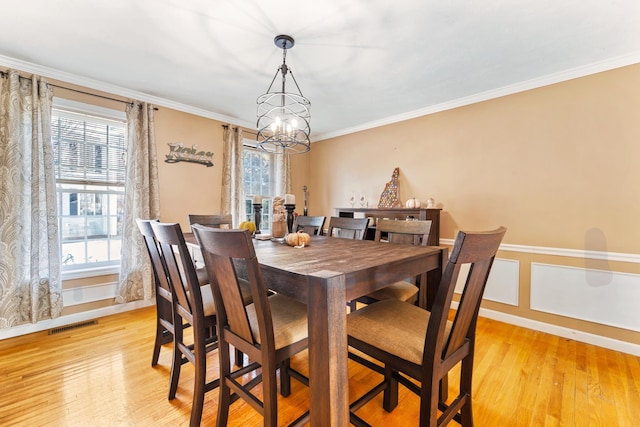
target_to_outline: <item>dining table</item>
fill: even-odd
[[[418,305],[430,308],[441,278],[443,266],[449,256],[447,247],[402,245],[364,240],[356,240],[322,236],[312,236],[309,244],[299,248],[286,245],[281,239],[267,240],[253,239],[254,247],[266,286],[273,291],[293,298],[306,304],[308,312],[308,343],[310,400],[309,405],[310,425],[315,427],[344,426],[349,425],[347,317],[347,302],[382,288],[394,282],[412,277],[422,277],[419,281]],[[184,234],[188,245],[198,248],[194,234]]]

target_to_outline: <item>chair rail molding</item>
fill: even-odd
[[[512,244],[501,244],[499,250],[504,251],[560,256],[574,258],[616,261],[636,264],[640,264],[640,254],[636,254],[601,251],[594,251],[573,249],[546,247]],[[440,245],[453,245],[453,239],[440,239]]]

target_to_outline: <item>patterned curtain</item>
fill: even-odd
[[[29,78],[20,77],[16,71],[2,73],[0,80],[0,327],[5,328],[29,322],[35,323],[39,320],[58,317],[62,310],[60,267],[55,181],[51,135],[52,89],[44,79],[33,76]]]
[[[274,155],[274,160],[276,164],[275,173],[276,171],[276,185],[275,189],[277,195],[284,197],[285,194],[291,193],[291,188],[290,161],[290,155],[285,153],[278,153]]]
[[[224,125],[223,140],[223,168],[222,183],[221,210],[223,214],[231,214],[234,221],[234,227],[237,227],[241,221],[245,218],[246,214],[244,199],[243,146],[243,142],[242,129],[228,125]]]
[[[151,268],[142,237],[135,222],[136,218],[151,219],[157,219],[160,215],[159,201],[158,170],[155,141],[154,120],[154,107],[150,104],[139,102],[134,102],[127,106],[127,174],[125,192],[125,204],[122,235],[122,245],[119,286],[116,302],[123,303],[143,299],[152,299],[154,292]]]

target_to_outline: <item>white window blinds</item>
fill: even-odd
[[[121,122],[64,111],[54,109],[52,117],[52,139],[55,157],[56,173],[56,179],[58,183],[79,183],[99,185],[124,185],[126,166],[126,152],[125,125]]]

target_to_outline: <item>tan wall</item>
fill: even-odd
[[[382,127],[313,143],[311,153],[292,157],[292,180],[299,213],[302,209],[302,185],[308,185],[309,215],[334,215],[334,208],[347,206],[350,193],[364,194],[370,205],[375,205],[394,168],[400,167],[400,196],[403,201],[413,196],[423,201],[432,196],[442,207],[441,239],[452,239],[457,229],[485,229],[504,224],[508,229],[504,243],[525,246],[640,254],[640,195],[637,189],[640,178],[640,126],[636,125],[640,103],[640,64]],[[187,213],[219,212],[220,206],[222,123],[161,107],[156,113],[156,137],[159,159],[162,221],[179,221],[185,229]],[[484,308],[640,345],[640,332],[534,311],[529,308],[530,272],[532,262],[592,268],[607,268],[617,272],[640,274],[640,264],[505,251],[500,251],[499,257],[520,261],[519,302],[517,307],[486,301]],[[213,168],[187,163],[164,164],[170,141],[215,152]],[[117,104],[90,97],[59,91],[58,95],[81,101],[112,107]]]
[[[155,113],[155,133],[158,159],[161,220],[167,222],[179,222],[184,231],[189,229],[187,215],[196,214],[219,213],[221,206],[222,154],[223,123],[218,121],[178,111],[169,108],[161,107]],[[213,152],[213,167],[186,162],[168,163],[164,161],[169,151],[169,143],[181,142],[186,148],[197,144],[198,149]],[[54,92],[54,96],[122,111],[126,108],[124,103],[119,102],[58,88]],[[300,155],[292,163],[292,179],[296,184],[294,190],[299,206],[298,212],[302,212],[302,203],[303,197],[302,186],[308,176],[308,155]],[[115,281],[113,275],[68,280],[63,283],[63,288],[67,290],[84,286],[92,286]],[[77,305],[64,308],[63,315],[67,315],[112,305],[112,299]],[[54,80],[54,83],[103,96],[114,97],[112,95]]]
[[[155,124],[159,175],[161,220],[168,222],[179,222],[184,230],[188,230],[187,214],[209,214],[220,213],[221,201],[222,163],[223,158],[222,149],[223,130],[221,122],[165,108],[160,108],[155,115]],[[168,163],[164,161],[169,151],[168,143],[181,142],[186,148],[197,144],[198,150],[213,152],[213,167],[188,162]]]
[[[347,207],[350,192],[363,193],[375,205],[395,166],[400,168],[400,194],[402,201],[414,196],[424,201],[431,196],[444,207],[441,238],[453,238],[457,228],[474,229],[504,225],[509,229],[504,242],[532,245],[639,253],[640,199],[638,188],[640,181],[640,128],[637,124],[640,110],[640,65],[620,69],[349,135],[313,144],[310,157],[310,187],[322,190],[322,197],[314,197],[311,203],[314,211],[328,215],[333,214],[335,207]],[[599,243],[588,241],[593,229],[600,230],[606,238],[606,247]]]
[[[192,213],[216,213],[220,211],[222,164],[222,123],[217,121],[162,107],[155,112],[155,125],[159,175],[161,220],[168,222],[179,222],[184,230],[188,230],[187,214]],[[181,142],[186,148],[196,144],[199,149],[213,152],[213,168],[198,164],[183,162],[170,164],[163,161],[169,152],[168,143]],[[105,99],[59,88],[54,88],[54,96],[122,111],[126,108],[124,103]],[[76,288],[112,283],[118,279],[113,275],[63,281],[63,289],[67,291]],[[62,315],[67,315],[109,306],[114,304],[112,299],[65,307]],[[112,95],[56,81],[52,83],[108,97]]]
[[[433,197],[442,207],[441,239],[452,239],[458,229],[487,229],[502,225],[508,229],[503,243],[529,246],[633,254],[640,254],[640,126],[638,120],[640,109],[640,64],[443,112],[315,143],[310,153],[309,185],[315,195],[310,200],[312,214],[334,215],[336,207],[346,207],[351,193],[364,194],[371,205],[375,205],[394,168],[400,167],[400,195],[402,202],[414,196],[421,200]],[[487,308],[564,327],[640,344],[640,333],[619,328],[534,311],[529,308],[530,264],[536,262],[601,269],[640,274],[640,264],[501,251],[500,257],[520,260],[519,306],[515,307],[491,302],[483,304]]]
[[[182,227],[188,227],[187,214],[192,213],[215,213],[220,211],[221,192],[223,123],[218,121],[166,108],[161,106],[155,112],[155,133],[157,149],[159,174],[161,220],[168,222],[180,222]],[[195,145],[201,150],[213,152],[213,167],[188,162],[168,163],[164,161],[169,151],[169,143],[178,142],[189,148]],[[123,111],[126,104],[55,87],[54,96]],[[112,95],[62,82],[53,83],[95,94],[116,98]]]

